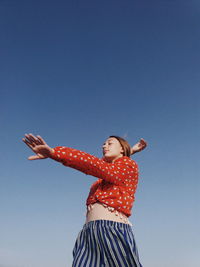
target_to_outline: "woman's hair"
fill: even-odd
[[[131,148],[129,144],[124,138],[117,136],[113,136],[115,135],[108,137],[110,138],[116,138],[119,142],[123,149],[124,150],[123,155],[129,157],[131,156]]]

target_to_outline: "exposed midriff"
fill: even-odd
[[[90,221],[99,220],[109,220],[124,223],[132,225],[129,221],[127,216],[124,214],[118,211],[113,208],[99,202],[97,202],[93,204],[87,206],[86,221],[86,223]]]

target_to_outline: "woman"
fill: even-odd
[[[26,134],[22,140],[28,145],[36,155],[30,156],[28,160],[51,158],[62,163],[66,166],[74,168],[86,174],[93,175],[99,179],[92,185],[86,202],[87,208],[86,221],[77,238],[73,251],[73,267],[98,267],[102,266],[111,267],[141,267],[137,250],[131,226],[128,218],[131,214],[131,211],[134,200],[134,196],[138,182],[138,168],[136,163],[130,159],[130,155],[142,150],[147,146],[146,142],[142,139],[135,145],[131,148],[127,141],[120,137],[116,136],[110,136],[103,145],[103,158],[99,159],[87,153],[71,148],[61,146],[53,148],[49,147],[43,139],[39,135],[35,136],[31,134]]]

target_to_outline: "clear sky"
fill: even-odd
[[[40,134],[50,146],[64,145],[79,149],[100,157],[102,144],[109,135],[119,135],[126,138],[133,145],[141,136],[148,141],[149,145],[145,151],[133,157],[140,166],[140,180],[130,221],[132,222],[142,264],[146,267],[199,267],[200,235],[200,214],[199,210],[200,192],[199,158],[200,110],[199,106],[200,90],[200,2],[196,0],[80,0],[35,1],[31,0],[0,0],[0,140],[1,144],[0,193],[0,267],[70,267],[74,242],[84,223],[85,203],[89,189],[95,178],[66,167],[52,160],[28,161],[27,157],[32,154],[21,140],[25,133]]]

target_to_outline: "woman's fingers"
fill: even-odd
[[[29,148],[33,149],[35,145],[33,143],[32,145],[32,141],[31,143],[27,138],[22,138],[22,140]]]
[[[46,145],[46,143],[41,136],[37,135],[37,138],[40,143],[40,144],[45,145]]]
[[[140,140],[140,144],[143,145],[141,146],[145,148],[147,146],[147,142],[142,138]]]
[[[26,140],[27,142],[33,146],[39,145],[43,145],[47,144],[45,142],[39,135],[35,136],[32,134],[25,134]]]
[[[46,158],[38,155],[34,155],[27,158],[30,160],[35,160],[39,159],[43,159]]]
[[[28,139],[36,145],[40,145],[41,144],[37,137],[32,134],[29,134],[28,137]]]
[[[35,144],[34,139],[29,135],[31,134],[25,134],[26,141],[33,146],[35,146]]]
[[[147,143],[142,137],[131,149],[131,153],[132,155],[137,152],[139,152],[146,148],[147,144]]]

